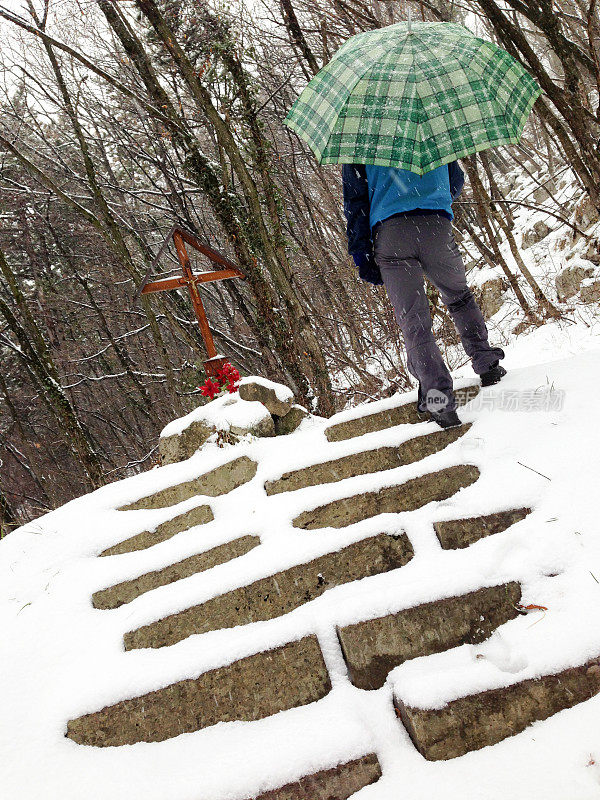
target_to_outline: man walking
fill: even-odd
[[[502,348],[489,345],[487,328],[482,313],[467,285],[464,265],[452,232],[452,203],[459,195],[464,184],[464,173],[455,160],[420,176],[408,170],[360,164],[343,164],[344,211],[347,221],[348,247],[362,279],[376,285],[384,284],[398,323],[403,333],[409,371],[419,381],[418,408],[443,428],[460,425],[451,376],[433,336],[432,323],[423,277],[423,272],[439,291],[458,331],[464,348],[484,387],[496,383],[507,373],[498,361],[506,356]]]

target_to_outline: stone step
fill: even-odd
[[[302,778],[298,781],[264,793],[251,800],[346,800],[365,786],[375,783],[381,776],[381,768],[376,754],[370,754],[359,758],[316,773]]]
[[[578,667],[567,669],[559,673],[523,681],[504,688],[496,689],[460,698],[450,702],[438,709],[425,709],[409,707],[397,693],[394,700],[396,710],[419,752],[428,760],[448,760],[497,743],[524,730],[532,723],[546,719],[558,712],[572,707],[600,693],[600,658]]]
[[[258,653],[190,679],[185,679],[144,695],[124,700],[100,710],[69,721],[66,735],[78,744],[105,747],[166,740],[184,733],[196,731],[221,722],[240,720],[247,721],[260,719],[281,711],[315,702],[328,694],[331,684],[319,644],[316,636],[309,636],[274,649]]]
[[[488,637],[497,627],[518,616],[515,606],[521,599],[520,584],[512,582],[484,588],[463,595],[449,597],[402,610],[393,614],[338,628],[338,636],[352,683],[362,689],[377,689],[383,686],[390,671],[409,659],[429,655],[468,643],[479,643]]]
[[[413,550],[405,534],[394,536],[379,534],[302,564],[297,565],[276,574],[239,588],[125,634],[124,641],[126,650],[141,648],[169,646],[192,635],[278,617],[318,597],[332,587],[402,567],[413,557]]]
[[[423,506],[432,501],[446,500],[460,489],[470,485],[478,479],[480,472],[475,465],[458,465],[420,476],[398,485],[337,500],[303,512],[294,519],[293,525],[302,529],[311,530],[329,526],[339,528],[384,513],[396,513],[414,510]]]
[[[485,537],[502,532],[531,513],[531,509],[523,507],[494,513],[483,516],[437,522],[433,526],[441,545],[443,549],[462,549]]]
[[[324,431],[329,442],[340,441],[403,424],[414,424],[428,419],[427,415],[419,415],[416,402],[410,402],[384,410],[331,425]],[[455,390],[456,405],[463,406],[477,395],[481,388],[479,384],[475,384]]]
[[[161,569],[143,574],[136,578],[118,584],[92,594],[92,603],[96,609],[114,609],[132,601],[144,593],[159,587],[207,570],[245,554],[260,544],[260,538],[256,536],[244,536],[190,557]]]
[[[339,481],[347,478],[391,469],[420,460],[444,448],[465,434],[472,427],[468,424],[446,430],[442,430],[410,439],[397,446],[384,447],[352,454],[285,473],[281,478],[265,483],[266,495],[271,495],[317,485]]]
[[[218,496],[229,492],[252,479],[256,473],[258,464],[246,456],[241,456],[189,481],[169,487],[120,508],[119,510],[159,509],[177,504],[197,495]]]
[[[183,531],[199,525],[208,523],[215,518],[209,505],[199,505],[159,525],[152,531],[144,531],[102,551],[99,555],[104,556],[117,555],[142,550],[164,541]]]

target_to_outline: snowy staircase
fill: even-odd
[[[223,722],[260,719],[322,700],[330,691],[333,683],[317,636],[312,633],[204,672],[120,701],[69,721],[67,736],[80,745],[105,747],[166,740]],[[401,569],[413,559],[413,548],[406,534],[379,533],[276,572],[159,618],[124,633],[125,650],[172,647],[194,635],[274,620],[317,599],[331,588]],[[435,601],[418,603],[379,617],[366,604],[361,622],[337,627],[337,638],[351,683],[360,689],[377,690],[384,685],[390,670],[419,657],[427,668],[430,659],[462,645],[480,643],[520,613],[521,587],[516,579],[452,596],[440,595]],[[450,700],[441,707],[414,704],[401,685],[394,685],[394,707],[416,747],[427,760],[449,759],[497,742],[554,713],[600,692],[600,666],[594,660],[578,668]],[[298,536],[317,537],[320,529],[340,529],[388,513],[409,512],[449,497],[479,480],[479,468],[462,461],[379,489],[355,493],[300,511],[292,520]],[[161,489],[121,508],[121,512],[168,509],[199,495],[203,502],[100,552],[101,557],[114,557],[139,552],[214,519],[208,499],[231,493],[254,479],[260,463],[242,455],[190,480]],[[302,490],[384,472],[415,463],[459,442],[471,425],[444,431],[435,429],[394,446],[358,448],[352,453],[285,472],[262,485],[268,503],[291,491],[302,497]],[[116,609],[157,588],[171,584],[235,559],[245,559],[262,541],[249,529],[247,534],[171,564],[94,592],[92,601],[96,609]],[[382,776],[377,756],[368,752],[261,795],[262,800],[309,798],[313,800],[343,800]],[[488,536],[499,534],[525,518],[532,509],[518,508],[482,516],[433,523],[442,550],[461,550]],[[330,425],[324,432],[329,444],[356,438],[397,426],[422,422],[413,403],[404,404]],[[456,391],[459,404],[465,404],[477,394],[478,386]]]

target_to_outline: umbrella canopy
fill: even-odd
[[[518,62],[503,49],[472,34],[460,24],[447,23],[403,22],[353,36],[339,49],[332,59],[307,85],[288,113],[284,123],[310,146],[320,163],[357,163],[396,167],[421,174],[464,156],[492,147],[518,142],[531,109],[541,90],[537,83]]]

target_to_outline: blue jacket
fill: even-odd
[[[361,164],[345,164],[342,169],[344,204],[344,211],[347,221],[348,249],[358,267],[361,278],[376,284],[383,282],[373,258],[372,229],[377,222],[397,213],[440,213],[452,220],[450,205],[460,194],[464,185],[464,173],[455,160],[448,165],[448,184],[444,179],[446,175],[435,170],[425,175],[430,177],[424,181],[408,171],[375,168]],[[370,188],[367,179],[367,169],[377,180],[377,185]],[[398,191],[398,186],[405,188],[404,193]],[[399,180],[395,180],[394,172],[398,175]]]

